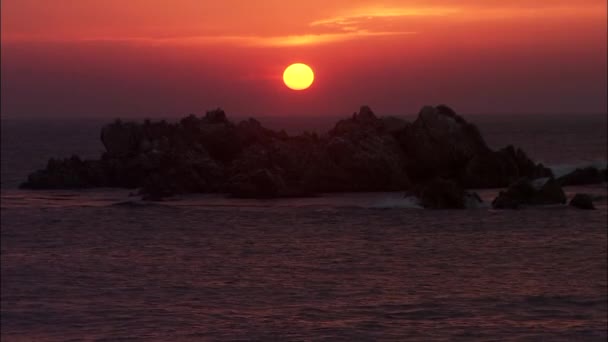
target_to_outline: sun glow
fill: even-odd
[[[310,87],[314,80],[314,74],[312,69],[308,65],[301,63],[294,63],[286,68],[283,74],[283,79],[286,86],[293,90],[302,90],[306,89]]]

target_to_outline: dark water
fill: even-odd
[[[583,211],[557,206],[534,208],[518,211],[495,211],[486,207],[464,211],[424,211],[396,193],[326,195],[316,198],[266,201],[225,199],[218,196],[189,196],[158,204],[143,204],[123,190],[105,189],[78,191],[23,191],[15,188],[30,170],[44,165],[49,156],[66,156],[73,153],[95,158],[103,148],[98,142],[99,122],[66,121],[31,124],[2,121],[1,341],[96,341],[307,340],[522,341],[604,341],[608,336],[607,216],[606,185],[566,188],[568,198],[576,192],[589,192],[598,197],[596,211]],[[574,120],[557,117],[550,119],[474,118],[493,147],[515,142],[536,158],[562,167],[606,161],[605,116]],[[480,192],[486,203],[495,196],[497,189]]]

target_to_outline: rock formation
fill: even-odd
[[[571,206],[576,208],[588,210],[592,210],[596,208],[594,207],[593,203],[593,199],[590,195],[577,193],[572,199],[569,204]]]
[[[498,196],[492,203],[493,208],[498,209],[516,209],[522,206],[537,205],[562,204],[566,204],[566,196],[558,182],[553,177],[538,179],[534,181],[524,178],[510,185],[506,191],[501,191]]]
[[[594,167],[588,167],[582,169],[578,168],[570,173],[558,178],[558,182],[563,186],[583,185],[594,184],[602,183],[605,179],[605,175],[601,171]]]
[[[106,150],[98,161],[83,161],[76,157],[64,160],[51,159],[45,169],[32,173],[22,186],[28,188],[51,188],[108,187],[139,188],[144,198],[157,199],[174,194],[220,192],[234,196],[263,198],[310,195],[323,192],[375,191],[400,191],[426,185],[432,188],[438,178],[455,189],[504,187],[523,177],[532,179],[552,176],[551,171],[540,164],[534,164],[521,149],[510,146],[494,152],[486,144],[477,128],[446,106],[424,107],[413,124],[397,118],[378,118],[367,105],[349,118],[339,121],[328,133],[321,135],[307,133],[294,136],[264,128],[255,118],[232,124],[221,109],[210,111],[203,117],[190,115],[175,123],[146,121],[142,123],[116,121],[101,128],[101,140]],[[436,191],[421,197],[429,202],[430,207],[460,207]]]

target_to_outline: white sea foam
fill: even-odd
[[[543,177],[545,178],[539,178],[532,181],[531,184],[534,188],[534,189],[538,191],[539,190],[546,184],[549,179],[548,177]]]
[[[412,196],[397,198],[393,197],[380,199],[371,203],[370,208],[386,209],[397,208],[404,208],[419,209],[424,208],[420,205],[419,198]]]

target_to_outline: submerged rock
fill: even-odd
[[[558,182],[553,178],[546,178],[533,181],[526,179],[522,179],[514,183],[505,191],[501,191],[498,196],[492,203],[493,208],[498,209],[515,209],[525,205],[537,205],[562,204],[566,204],[566,196]]]
[[[587,194],[583,194],[577,193],[572,199],[569,204],[570,206],[575,207],[580,209],[591,210],[595,209],[592,196],[591,196]]]

